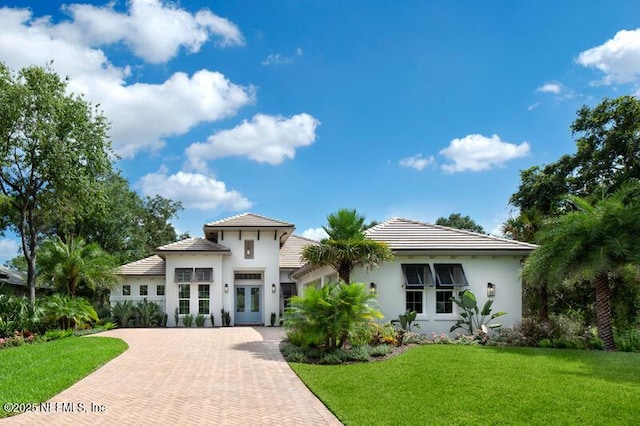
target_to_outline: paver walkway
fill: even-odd
[[[283,334],[282,329],[263,327],[235,327],[211,329],[119,329],[99,334],[121,338],[129,344],[129,349],[92,374],[51,399],[55,412],[43,413],[26,413],[0,421],[1,425],[214,425],[341,425],[339,421],[302,383],[281,356],[278,346]],[[70,405],[83,408],[74,413],[64,412]],[[91,411],[92,406],[96,411],[103,407],[105,412]]]

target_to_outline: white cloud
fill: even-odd
[[[542,104],[540,102],[536,102],[536,103],[529,105],[527,108],[528,111],[532,111]]]
[[[143,176],[137,184],[144,195],[152,196],[159,195],[169,199],[181,201],[184,207],[205,210],[221,209],[234,211],[247,209],[252,206],[252,202],[234,190],[227,190],[225,183],[204,175],[181,172],[168,176],[164,171]]]
[[[605,74],[602,83],[607,84],[636,82],[640,77],[640,28],[633,30],[624,30],[620,31],[611,39],[601,45],[587,50],[580,53],[576,61],[583,66],[597,68]]]
[[[187,148],[186,153],[192,166],[199,170],[205,170],[207,160],[228,156],[246,156],[255,161],[275,165],[280,164],[287,158],[294,159],[296,148],[311,145],[316,139],[316,127],[320,124],[318,120],[306,113],[301,113],[289,118],[259,114],[255,115],[250,121],[245,120],[239,125],[231,129],[218,132],[209,137],[206,143],[195,143]]]
[[[231,22],[214,14],[209,9],[202,9],[194,14],[179,8],[175,4],[159,0],[131,0],[128,2],[129,10],[125,13],[120,13],[114,10],[115,2],[99,7],[87,4],[72,4],[64,7],[65,11],[74,19],[52,27],[52,31],[63,38],[70,39],[93,46],[105,45],[122,42],[131,48],[136,55],[152,63],[164,63],[177,55],[180,48],[184,47],[190,52],[198,52],[201,46],[208,41],[211,36],[217,36],[221,39],[216,43],[221,46],[240,45],[245,43],[239,28]]]
[[[260,63],[264,66],[275,66],[288,64],[292,62],[292,58],[285,56],[281,54],[270,54]]]
[[[0,239],[0,259],[5,260],[10,260],[14,258],[19,255],[18,251],[20,246],[16,240],[6,239]]]
[[[427,158],[423,158],[421,153],[413,156],[404,158],[398,161],[400,166],[405,167],[413,168],[419,171],[423,170],[427,166],[435,162],[435,157],[431,156]]]
[[[530,151],[529,143],[525,142],[517,145],[501,141],[498,135],[493,135],[489,138],[479,134],[472,134],[460,139],[453,139],[448,147],[440,151],[442,155],[453,161],[453,164],[446,164],[442,166],[443,170],[452,173],[466,171],[478,171],[489,170],[497,166],[502,166],[505,162],[516,158],[520,158],[528,155]]]
[[[115,150],[124,157],[131,157],[141,149],[157,150],[164,145],[163,138],[184,133],[197,124],[219,120],[233,115],[243,106],[254,102],[255,92],[252,87],[243,87],[232,83],[221,73],[202,70],[190,76],[183,73],[176,73],[160,84],[126,84],[125,79],[130,73],[129,67],[117,67],[111,64],[102,50],[88,47],[84,38],[84,26],[74,22],[52,25],[47,18],[34,19],[29,10],[2,8],[0,12],[0,56],[7,66],[16,69],[31,65],[42,65],[53,59],[53,69],[60,74],[71,76],[69,89],[77,93],[84,93],[89,101],[99,104],[112,124],[110,132]],[[85,29],[91,37],[104,39],[108,36],[99,34],[109,31],[100,28],[100,23],[95,21],[93,30]],[[120,22],[118,13],[111,12],[117,16],[105,15],[105,22]]]
[[[538,88],[537,87],[537,92],[549,93],[558,94],[561,92],[563,87],[560,83],[550,82],[551,83],[546,83]]]
[[[320,241],[326,238],[328,238],[328,235],[322,227],[318,227],[320,228],[311,228],[304,230],[301,234],[301,236],[310,239],[317,241]]]
[[[297,49],[296,47],[296,55],[300,56],[304,55],[302,54],[304,53],[302,48],[298,47]]]

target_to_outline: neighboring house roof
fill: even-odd
[[[293,228],[294,224],[277,220],[252,213],[245,213],[205,224],[205,228],[235,229],[256,228]]]
[[[393,251],[497,251],[522,252],[527,253],[535,249],[536,245],[453,228],[429,224],[417,221],[399,218],[392,218],[364,231],[370,239],[387,243]]]
[[[165,276],[165,260],[157,255],[152,255],[152,256],[136,261],[123,265],[118,269],[118,273],[122,275],[132,275],[155,276]]]
[[[26,284],[26,277],[21,273],[17,271],[10,268],[4,266],[0,266],[0,282],[5,283],[12,285],[25,286]]]
[[[203,238],[196,237],[192,237],[180,241],[161,246],[156,249],[156,253],[160,255],[172,252],[220,252],[229,254],[231,249]]]
[[[291,269],[297,269],[303,266],[305,263],[301,256],[303,247],[310,244],[318,244],[317,241],[295,235],[292,235],[280,250],[279,258],[280,268]]]

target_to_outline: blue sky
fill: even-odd
[[[179,1],[143,0],[69,3],[14,0],[0,6],[0,60],[14,69],[53,61],[54,70],[71,78],[70,89],[101,105],[112,124],[111,135],[114,148],[123,158],[116,164],[140,195],[161,195],[182,202],[185,208],[174,225],[199,237],[204,223],[248,210],[297,224],[297,234],[314,236],[328,214],[344,207],[355,208],[372,221],[396,216],[431,222],[455,212],[469,215],[489,231],[497,231],[511,211],[507,200],[519,185],[519,170],[553,161],[576,149],[569,128],[579,106],[597,104],[602,98],[637,93],[640,82],[640,5],[635,1],[517,1],[359,1],[297,0]],[[0,263],[16,255],[18,244],[10,234],[0,240]]]

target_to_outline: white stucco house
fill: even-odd
[[[320,286],[337,279],[337,274],[329,267],[317,268],[303,262],[300,255],[303,246],[317,242],[294,235],[295,225],[252,213],[244,213],[204,225],[204,238],[196,237],[159,247],[155,255],[122,266],[119,271],[123,278],[122,284],[111,291],[111,305],[123,300],[140,301],[144,299],[158,303],[168,315],[168,326],[176,326],[174,315],[177,309],[179,319],[185,315],[214,315],[216,327],[221,325],[221,310],[229,311],[233,325],[269,324],[272,313],[280,316],[292,296],[300,294],[310,286]],[[404,219],[392,218],[365,231],[369,238],[388,243],[396,258],[371,271],[359,269],[352,273],[351,280],[365,283],[377,294],[380,307],[388,322],[409,309],[417,310],[422,333],[447,333],[458,317],[457,307],[448,299],[462,289],[471,289],[482,303],[490,297],[494,299],[494,309],[508,312],[500,321],[507,327],[520,318],[522,309],[522,290],[520,271],[524,259],[537,246],[530,244]]]

